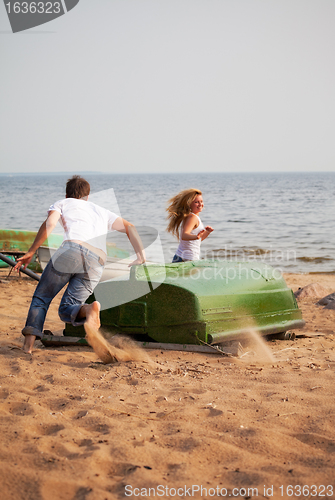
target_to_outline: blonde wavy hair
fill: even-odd
[[[169,221],[167,231],[174,235],[175,237],[179,238],[179,229],[181,225],[184,220],[191,212],[191,208],[190,206],[197,196],[203,194],[200,190],[193,188],[184,190],[179,193],[173,197],[168,201],[169,204],[166,210],[168,213],[167,220]]]

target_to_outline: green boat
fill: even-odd
[[[32,244],[36,236],[37,232],[20,230],[2,229],[0,232],[0,252],[14,261],[28,251]],[[129,275],[129,269],[128,264],[133,260],[129,258],[129,252],[119,248],[112,242],[107,241],[107,259],[101,281],[112,279],[124,275]],[[59,234],[51,234],[43,243],[37,251],[31,263],[27,267],[36,272],[42,272],[46,266],[51,257],[63,241],[63,235]],[[9,264],[0,259],[0,267],[8,267]]]
[[[254,329],[263,335],[276,334],[303,327],[305,323],[292,291],[287,286],[281,274],[269,265],[260,263],[216,261],[205,260],[165,265],[149,265],[132,267],[129,279],[122,278],[99,283],[94,292],[87,302],[97,300],[102,304],[101,323],[104,330],[131,334],[141,340],[145,335],[148,340],[164,343],[189,344],[218,344]],[[64,335],[71,337],[84,337],[85,333],[83,327],[65,326]]]
[[[37,232],[20,230],[4,229],[0,229],[0,252],[12,259],[15,260],[26,253],[31,246],[36,236]],[[53,248],[58,248],[61,244],[63,240],[62,235],[52,234],[47,238],[43,244],[44,247]],[[37,253],[28,268],[38,272],[42,272],[42,268],[38,259]],[[8,267],[8,265],[0,259],[0,267]]]

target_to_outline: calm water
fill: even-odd
[[[178,243],[166,232],[165,210],[168,199],[182,189],[196,187],[202,190],[205,206],[201,216],[205,225],[211,225],[215,230],[202,245],[202,257],[236,260],[263,260],[287,272],[335,272],[335,241],[334,218],[335,173],[326,173],[262,173],[219,174],[215,173],[201,174],[136,174],[132,175],[90,174],[84,175],[91,184],[92,195],[91,200],[100,203],[114,211],[118,210],[122,217],[142,227],[141,231],[147,243],[159,234],[163,246],[165,259],[170,262]],[[0,175],[0,190],[1,228],[37,230],[44,219],[48,208],[55,201],[64,197],[65,183],[70,174],[53,175]],[[117,244],[126,247],[127,243],[123,235],[115,237],[113,232],[113,237]]]

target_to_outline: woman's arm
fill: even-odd
[[[134,225],[122,218],[118,217],[115,221],[112,226],[113,229],[123,233],[126,233],[129,240],[134,249],[137,256],[137,259],[129,265],[129,267],[133,265],[141,264],[145,263],[146,259],[144,250],[142,242]]]
[[[190,232],[198,226],[198,218],[193,214],[189,214],[186,218],[183,224],[181,232],[181,236],[180,236],[182,240],[190,241],[193,240],[201,239],[202,235],[204,232],[204,230],[199,232],[197,235],[193,234]]]
[[[204,231],[202,232],[201,239],[202,241],[208,237],[211,232],[213,232],[214,229],[210,226],[206,226]]]

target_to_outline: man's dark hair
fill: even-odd
[[[78,175],[74,175],[71,179],[68,179],[66,186],[66,198],[74,198],[79,199],[88,196],[90,192],[90,184],[83,178]]]

